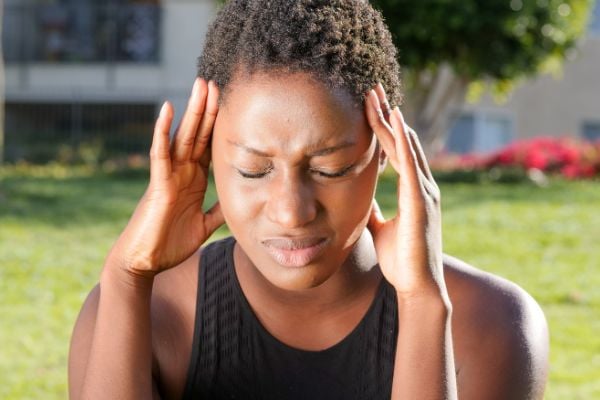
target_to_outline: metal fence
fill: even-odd
[[[155,104],[93,103],[71,102],[73,103],[6,103],[5,140],[5,160],[9,162],[24,161],[43,163],[53,160],[69,163],[96,163],[108,159],[134,153],[147,154],[150,145],[156,109]]]

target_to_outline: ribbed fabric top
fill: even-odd
[[[233,258],[234,239],[230,237],[210,244],[202,251],[192,353],[183,399],[240,399],[283,400],[390,399],[397,332],[397,304],[394,289],[383,278],[370,307],[355,329],[339,343],[322,351],[305,351],[287,346],[269,333],[256,317],[243,293],[235,272]]]

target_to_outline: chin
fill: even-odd
[[[327,281],[336,271],[323,271],[323,266],[311,265],[292,269],[282,266],[276,265],[269,271],[259,271],[268,282],[279,289],[290,291],[302,291],[318,287]]]

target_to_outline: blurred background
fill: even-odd
[[[546,399],[600,399],[600,277],[597,258],[600,235],[600,2],[593,0],[373,0],[391,28],[403,69],[405,98],[401,108],[422,139],[442,189],[445,251],[521,285],[539,301],[547,316],[551,332],[551,369]],[[221,3],[209,0],[3,0],[1,6],[0,121],[0,370],[2,399],[66,398],[68,339],[80,305],[97,280],[105,255],[126,223],[147,182],[147,157],[154,120],[163,101],[170,100],[179,114],[185,107],[207,27]],[[378,198],[387,216],[395,212],[395,176],[386,170],[379,185]],[[229,234],[223,227],[214,238]],[[216,197],[211,188],[208,204]]]

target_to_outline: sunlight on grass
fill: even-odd
[[[144,171],[123,175],[106,175],[87,171],[29,172],[0,169],[0,322],[0,373],[3,383],[0,387],[0,399],[64,399],[66,395],[66,366],[70,333],[79,308],[87,293],[97,280],[105,255],[123,227],[145,187],[146,175]],[[521,285],[541,303],[549,322],[552,336],[551,369],[546,399],[583,399],[600,398],[600,294],[600,276],[597,272],[597,241],[600,236],[600,185],[596,182],[555,182],[545,189],[526,184],[510,185],[442,185],[445,251],[483,269],[505,277]],[[389,217],[395,211],[395,183],[393,177],[385,175],[380,183],[378,200]],[[207,203],[212,204],[216,194],[211,189]],[[218,231],[218,238],[227,235],[227,229]]]

